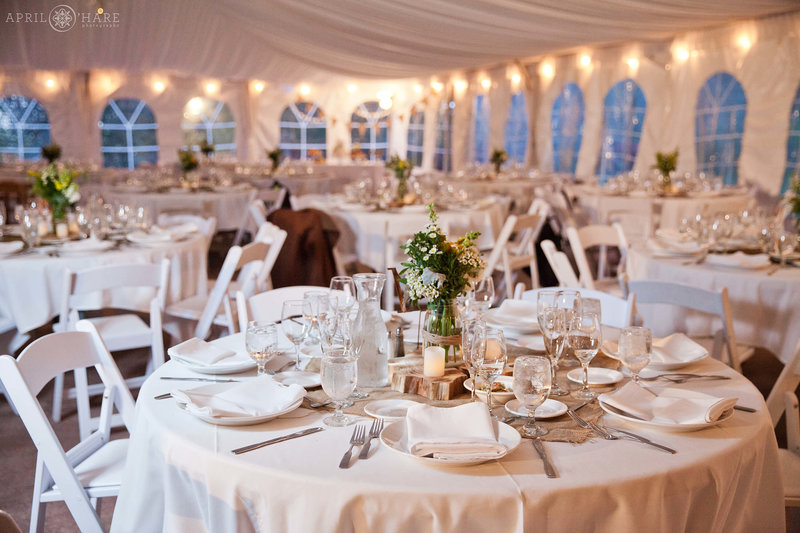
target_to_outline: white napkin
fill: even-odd
[[[655,253],[676,252],[683,254],[692,254],[701,252],[705,249],[695,241],[687,240],[667,240],[660,238],[656,239],[648,239],[646,243],[648,250]]]
[[[700,359],[708,355],[708,351],[701,345],[697,343],[683,333],[675,333],[663,338],[656,338],[652,340],[651,362],[656,363],[666,364],[690,362]]]
[[[0,242],[0,255],[5,255],[16,252],[22,249],[25,244],[21,241],[10,241],[6,242]]]
[[[148,233],[138,230],[128,234],[127,239],[132,242],[137,243],[166,243],[170,242],[172,238],[170,233],[162,231]]]
[[[600,398],[604,403],[653,422],[677,424],[702,424],[715,422],[738,402],[738,398],[721,398],[695,391],[675,388],[665,388],[657,395],[652,391],[630,382],[613,393],[602,394]]]
[[[505,299],[498,308],[494,319],[507,320],[519,324],[531,325],[538,324],[537,313],[537,304],[534,302]]]
[[[477,401],[451,408],[439,408],[423,404],[409,407],[406,417],[406,432],[409,451],[412,455],[423,456],[433,453],[435,459],[446,460],[497,459],[506,452],[506,447],[497,440],[492,419],[485,404]]]
[[[64,242],[60,247],[60,251],[65,252],[86,252],[102,250],[113,246],[113,243],[109,241],[102,241],[92,236],[90,238],[73,241]]]
[[[167,353],[172,357],[177,358],[192,363],[202,365],[212,365],[220,361],[236,355],[235,351],[226,349],[216,346],[198,338],[192,338],[168,349]]]
[[[178,402],[186,404],[186,409],[193,414],[216,417],[231,417],[264,416],[280,412],[302,399],[305,395],[305,389],[298,385],[284,386],[274,381],[271,376],[266,375],[242,382],[211,384],[192,389],[172,391],[173,396]]]
[[[754,269],[767,267],[770,264],[768,256],[764,254],[746,254],[740,251],[733,254],[725,255],[715,255],[705,258],[708,264],[724,267],[735,268]]]
[[[171,238],[176,238],[190,234],[198,231],[199,229],[197,225],[193,223],[184,223],[166,227],[152,226],[150,230],[151,234],[166,234]]]

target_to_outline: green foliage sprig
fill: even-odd
[[[496,173],[499,173],[501,167],[508,159],[508,155],[506,151],[502,149],[494,149],[491,154],[490,161],[493,165]]]
[[[197,156],[193,151],[189,150],[178,150],[178,157],[181,167],[184,172],[188,172],[194,170],[199,166],[199,162]]]
[[[54,142],[49,145],[41,147],[41,156],[49,162],[47,163],[53,163],[61,157],[62,151],[61,147]]]
[[[34,178],[32,189],[33,194],[45,200],[50,206],[54,219],[63,219],[66,215],[67,208],[72,207],[80,200],[79,185],[75,182],[81,174],[66,166],[51,163],[40,172],[31,171],[27,173]]]

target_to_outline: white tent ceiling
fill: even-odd
[[[79,13],[96,13],[99,8],[119,18],[116,27],[84,27],[79,15],[77,24],[67,32],[55,32],[46,21],[49,13],[61,0],[4,0],[5,13],[41,13],[44,22],[4,22],[0,36],[0,66],[34,69],[85,70],[104,68],[138,71],[166,70],[189,75],[241,79],[261,79],[277,82],[320,81],[336,77],[403,78],[451,70],[492,65],[515,58],[526,58],[581,46],[633,40],[661,38],[680,32],[739,19],[798,9],[798,0],[337,0],[276,0],[256,2],[249,0],[62,0]]]

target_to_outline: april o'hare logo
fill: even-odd
[[[77,18],[74,9],[67,5],[58,5],[52,9],[49,15],[49,23],[53,30],[60,32],[65,32],[71,29],[75,25]]]

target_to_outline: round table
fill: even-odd
[[[614,425],[628,428],[679,451],[674,456],[631,441],[592,440],[579,445],[549,442],[545,444],[560,477],[548,480],[539,457],[527,440],[501,460],[470,467],[437,468],[403,456],[373,440],[374,454],[344,470],[337,467],[354,428],[333,428],[237,456],[230,454],[231,449],[320,425],[323,413],[309,410],[304,417],[282,418],[252,426],[226,427],[207,424],[180,409],[173,400],[155,400],[153,396],[170,391],[175,382],[161,381],[160,376],[193,376],[193,372],[175,362],[167,362],[146,381],[140,392],[123,485],[116,503],[112,531],[305,531],[338,532],[481,531],[504,532],[543,531],[784,531],[783,498],[775,438],[762,396],[747,380],[716,360],[697,362],[690,371],[728,374],[732,379],[705,383],[701,388],[711,394],[738,397],[740,404],[756,408],[757,413],[734,412],[732,418],[713,428],[687,433],[660,432],[613,419]],[[243,351],[241,333],[213,343]]]
[[[5,316],[14,322],[19,332],[23,333],[46,324],[60,312],[64,271],[68,268],[74,271],[102,265],[156,263],[167,257],[171,262],[167,303],[182,300],[194,295],[206,293],[207,273],[207,242],[204,236],[197,234],[186,240],[155,246],[141,246],[125,244],[107,251],[77,254],[63,254],[57,257],[32,251],[0,258],[0,316]],[[134,308],[147,313],[154,292],[150,289],[127,288],[109,292],[96,299],[97,307],[114,307],[115,302],[125,302],[126,309],[133,303]]]
[[[708,290],[719,291],[724,287],[728,288],[735,334],[737,342],[766,348],[772,351],[786,364],[790,361],[800,336],[800,268],[793,266],[752,270],[722,268],[702,262],[697,264],[695,258],[678,257],[674,258],[654,257],[651,252],[633,248],[628,251],[626,270],[630,280],[656,280],[680,283]],[[659,306],[650,306],[638,310],[647,323],[654,327],[654,335],[663,335],[679,329],[692,336],[710,335],[720,325],[705,315],[678,308]]]

